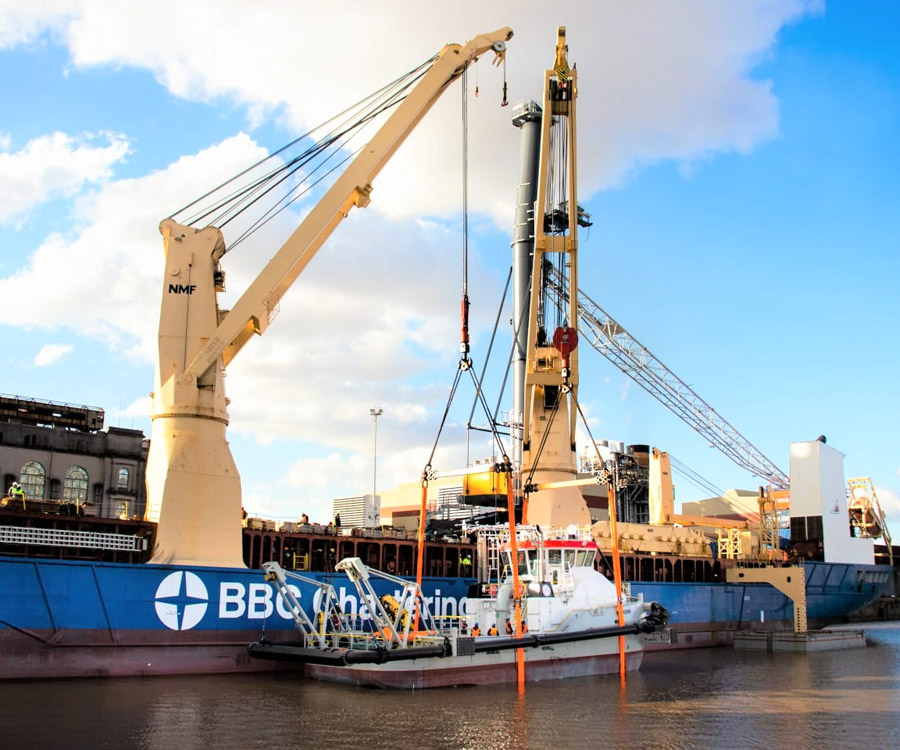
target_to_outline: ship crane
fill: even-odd
[[[464,45],[448,44],[434,57],[367,144],[363,146],[229,311],[219,308],[217,295],[225,289],[221,260],[227,249],[222,231],[213,225],[195,229],[169,218],[160,223],[165,255],[156,370],[153,395],[151,445],[147,463],[148,519],[158,523],[153,563],[242,567],[240,478],[226,438],[228,415],[224,383],[226,367],[253,335],[263,333],[278,310],[278,302],[352,208],[368,206],[374,178],[451,83],[484,53],[493,52],[499,65],[513,31],[507,27],[478,36]],[[255,202],[255,192],[237,194],[240,202]]]
[[[591,346],[690,426],[712,445],[739,466],[761,479],[775,490],[789,489],[789,477],[687,385],[585,293],[579,288],[577,310],[582,332]],[[545,283],[560,307],[568,307],[568,291],[561,272],[551,264],[545,264]]]

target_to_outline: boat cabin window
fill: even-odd
[[[564,567],[567,571],[573,567],[592,567],[594,562],[595,550],[585,549],[577,550],[561,550],[563,558]]]
[[[517,571],[519,575],[538,576],[538,562],[536,550],[529,549],[527,550],[517,550],[517,560],[518,566]],[[506,550],[503,554],[505,562],[505,567],[507,574],[511,576],[511,567],[510,563],[511,557],[511,550]]]

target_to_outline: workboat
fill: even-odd
[[[343,559],[336,567],[350,578],[366,608],[354,614],[343,613],[331,584],[318,583],[316,612],[309,618],[288,581],[315,583],[300,575],[286,572],[275,561],[264,565],[266,576],[293,617],[300,638],[294,643],[273,643],[262,638],[247,648],[254,658],[302,663],[305,676],[320,680],[374,687],[415,689],[467,685],[486,685],[589,676],[637,670],[643,658],[642,635],[664,629],[669,613],[658,603],[645,603],[642,596],[617,596],[616,587],[593,567],[598,548],[592,540],[578,537],[575,531],[546,534],[537,526],[518,527],[514,551],[507,527],[481,528],[488,555],[504,567],[498,584],[474,587],[473,595],[465,599],[460,616],[436,616],[417,583],[369,568],[358,557]],[[371,583],[376,578],[395,586],[393,594],[377,595]]]
[[[476,571],[464,566],[477,531],[462,530],[456,542],[430,540],[414,555],[411,542],[374,529],[371,536],[352,529],[241,527],[241,482],[226,439],[225,370],[252,337],[267,330],[281,297],[351,209],[368,205],[372,180],[449,84],[486,52],[502,60],[512,32],[506,28],[446,47],[394,88],[391,101],[377,100],[356,119],[360,127],[389,112],[368,146],[357,149],[355,125],[341,141],[330,132],[300,157],[241,174],[253,191],[300,177],[283,169],[301,170],[316,179],[304,156],[348,147],[357,154],[230,310],[220,309],[217,295],[225,289],[223,233],[190,217],[208,215],[196,205],[161,223],[165,252],[144,523],[46,515],[52,502],[0,510],[0,679],[243,671],[280,666],[282,662],[249,657],[246,646],[264,629],[268,644],[296,644],[297,606],[287,604],[258,573],[263,561],[303,570],[303,579],[288,583],[306,617],[315,619],[323,587],[329,587],[344,617],[361,616],[375,597],[395,597],[415,574],[417,599],[428,603],[436,624],[389,649],[369,631],[370,648],[349,650],[382,654],[413,650],[423,638],[440,636],[441,664],[471,645],[473,662],[491,664],[520,653],[533,663],[526,674],[553,676],[551,666],[539,664],[548,649],[571,656],[566,672],[575,674],[580,654],[601,653],[608,657],[583,668],[593,672],[615,663],[618,637],[554,643],[552,612],[567,590],[598,593],[607,609],[610,591],[582,560],[550,572],[551,530],[573,528],[584,555],[593,552],[598,575],[612,568],[612,545],[620,544],[628,623],[578,615],[584,631],[642,626],[643,602],[659,601],[672,615],[662,631],[625,635],[626,666],[636,666],[644,649],[724,644],[743,628],[782,630],[795,626],[796,581],[804,580],[809,625],[833,622],[892,590],[892,567],[874,564],[872,538],[859,538],[848,507],[838,452],[818,440],[792,445],[790,496],[792,558],[784,562],[775,543],[743,524],[713,550],[708,539],[694,539],[670,508],[671,483],[663,451],[609,451],[585,477],[577,472],[575,454],[578,378],[577,326],[586,306],[577,306],[577,227],[590,222],[575,199],[575,141],[576,69],[568,65],[564,32],[558,34],[554,64],[545,74],[543,103],[527,102],[513,113],[523,138],[523,175],[516,203],[514,305],[517,310],[510,456],[498,456],[480,487],[480,467],[469,467],[458,493],[465,503],[492,505],[511,498],[507,519],[542,528],[548,561],[540,573],[522,573],[541,594],[521,597],[528,631],[504,650],[506,579],[487,554],[473,554]],[[53,404],[35,426],[8,424],[0,448],[4,472],[27,459],[49,466],[46,484],[26,486],[27,500],[48,499],[67,479],[59,474],[92,436],[115,444],[111,471],[122,477],[122,441],[136,439],[139,454],[144,436],[41,428],[61,410]],[[335,570],[335,561],[353,558],[400,577],[367,576],[371,592],[357,588],[358,564]],[[84,478],[102,499],[135,497],[135,488]],[[585,499],[590,488],[606,488],[605,517],[593,524]],[[467,300],[464,296],[460,375],[475,373],[468,355]],[[429,492],[422,504],[432,504],[443,480],[428,470],[415,489]],[[552,300],[568,305],[555,330],[549,326]],[[228,183],[224,191],[244,209],[244,187]],[[631,502],[648,486],[652,509]],[[767,563],[768,582],[748,569]],[[213,213],[224,216],[233,206],[225,201]],[[551,154],[565,155],[567,163],[549,164]],[[427,519],[419,516],[419,550]],[[605,329],[615,338],[622,330],[611,323]],[[646,469],[641,487],[629,481]],[[500,635],[486,635],[496,622]],[[113,558],[93,556],[101,548]]]

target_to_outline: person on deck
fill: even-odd
[[[496,623],[492,623],[488,631],[488,635],[491,636],[495,636],[499,635],[499,632],[497,628]]]
[[[471,568],[472,562],[471,558],[468,553],[464,553],[463,557],[460,559],[461,573],[464,576],[468,576]]]
[[[481,635],[481,631],[480,627],[478,623],[475,623],[472,629],[471,633],[472,637],[478,637]]]
[[[507,618],[505,626],[506,634],[511,635],[514,633],[514,629],[511,622],[509,618]]]
[[[25,507],[26,492],[18,482],[13,482],[10,488],[9,493],[10,497],[17,501],[22,503],[23,510]]]

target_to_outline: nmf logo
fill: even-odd
[[[174,630],[187,630],[197,626],[206,615],[210,605],[207,587],[198,575],[189,571],[178,571],[170,574],[161,581],[156,591],[155,606],[158,618],[168,628]],[[243,618],[250,620],[263,620],[275,614],[284,620],[291,620],[291,615],[282,599],[269,584],[262,582],[248,584],[224,581],[219,583],[218,610],[217,615],[220,620],[231,620]],[[441,597],[441,592],[438,588],[433,595],[424,599],[434,615],[453,616],[463,613],[464,606],[455,597]],[[337,591],[337,599],[343,613],[368,618],[368,606],[361,602],[355,591],[340,587]],[[318,609],[321,593],[317,590],[312,601],[312,610]],[[299,588],[289,583],[290,588],[298,599],[302,597]],[[400,596],[400,591],[395,591],[395,598]]]

